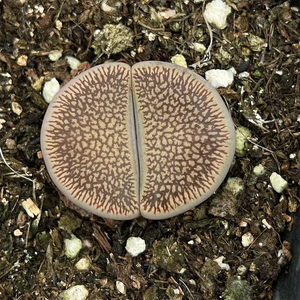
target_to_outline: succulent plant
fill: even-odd
[[[164,219],[180,214],[202,202],[215,192],[227,174],[233,158],[235,146],[235,132],[232,120],[226,107],[216,90],[201,77],[188,69],[170,63],[156,62],[140,62],[131,67],[123,63],[111,63],[97,66],[78,75],[60,90],[50,104],[45,116],[41,132],[41,147],[46,166],[53,181],[61,192],[77,205],[95,214],[107,218],[127,220],[141,215],[150,219]]]

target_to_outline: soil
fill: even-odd
[[[210,58],[203,62],[204,53],[198,52],[194,43],[201,43],[208,47],[211,40],[208,27],[203,16],[205,2],[193,0],[146,0],[142,1],[58,0],[47,1],[29,0],[0,0],[0,144],[3,154],[0,164],[0,299],[57,299],[62,292],[72,286],[83,285],[89,292],[87,299],[207,299],[272,299],[274,283],[279,273],[286,268],[291,260],[290,244],[282,238],[282,233],[293,227],[293,215],[299,206],[300,160],[300,13],[289,2],[226,0],[232,11],[227,20],[227,27],[222,30],[212,27],[213,37]],[[237,178],[239,190],[229,190],[225,181],[216,194],[201,205],[179,216],[160,221],[152,221],[141,218],[130,221],[118,221],[106,220],[84,212],[68,202],[53,185],[45,167],[40,150],[39,137],[43,117],[48,105],[41,94],[44,83],[54,77],[63,85],[80,72],[110,59],[131,64],[147,60],[170,61],[175,54],[183,55],[189,66],[203,77],[208,69],[227,69],[234,67],[237,73],[230,87],[218,89],[228,105],[238,131],[247,129],[251,136],[236,157],[227,178]],[[146,251],[136,257],[130,257],[125,248],[127,238],[135,236],[146,241]],[[83,242],[83,248],[74,259],[66,257],[64,240],[74,235]],[[123,43],[113,40],[121,36],[100,32],[108,24],[126,26],[127,37]],[[277,194],[270,181],[272,172],[278,173],[288,184],[287,188]],[[82,62],[75,71],[71,69],[64,56],[72,56]],[[89,268],[81,271],[74,265],[82,258],[88,258]],[[261,164],[266,172],[260,176],[254,174],[253,168]],[[54,53],[61,53],[61,58],[53,61],[48,56]],[[247,246],[243,241],[247,238],[251,241]],[[102,34],[102,38],[95,38],[95,33]]]

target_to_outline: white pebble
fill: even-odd
[[[205,72],[205,77],[207,81],[211,83],[211,85],[215,87],[215,88],[222,87],[226,87],[232,83],[234,79],[234,73],[233,69],[226,70],[218,69],[212,69],[210,70]]]
[[[283,179],[280,175],[275,172],[273,172],[270,177],[270,181],[273,188],[277,193],[281,193],[285,190],[288,185],[287,181]]]
[[[3,127],[3,125],[1,124],[3,124],[7,121],[4,119],[0,119],[0,129],[4,128]]]
[[[60,88],[59,82],[58,82],[56,78],[52,78],[51,80],[46,82],[44,85],[43,91],[42,94],[44,98],[47,103],[50,103],[51,101],[59,90]]]
[[[158,12],[159,17],[162,19],[168,19],[174,17],[176,15],[176,11],[173,9],[174,10],[170,9],[165,9],[167,10]]]
[[[253,243],[254,239],[253,234],[252,236],[251,232],[249,232],[245,233],[242,237],[242,243],[243,247],[247,247]]]
[[[221,269],[224,270],[229,271],[230,269],[230,268],[229,264],[223,263],[223,260],[226,258],[223,256],[221,256],[216,259],[213,260],[216,262],[217,262]]]
[[[249,78],[250,74],[250,73],[245,71],[240,73],[239,72],[238,77],[240,79],[245,79]]]
[[[193,43],[192,45],[194,50],[197,52],[199,52],[203,54],[206,50],[206,46],[204,44],[200,43]]]
[[[272,227],[267,221],[268,220],[264,219],[262,221],[263,226],[269,229],[273,228]]]
[[[180,66],[185,67],[187,68],[187,64],[186,60],[184,56],[180,54],[177,54],[171,58],[172,63],[173,63]]]
[[[196,281],[194,279],[190,279],[189,282],[191,285],[196,285]]]
[[[244,228],[248,226],[248,223],[245,221],[241,220],[242,221],[239,221],[238,225],[240,226],[238,227],[243,227]]]
[[[124,284],[125,283],[123,283],[120,281],[116,281],[116,287],[118,291],[122,294],[126,294],[126,288]]]
[[[246,274],[247,273],[247,269],[244,265],[240,265],[237,269],[237,272],[239,276],[242,276]]]
[[[74,70],[78,68],[78,67],[81,63],[77,58],[70,56],[65,56],[65,58],[68,62],[69,65],[72,70]]]
[[[221,0],[213,0],[213,1],[207,4],[205,8],[204,15],[205,18],[207,22],[215,26],[220,29],[224,29],[227,25],[227,17],[231,12],[231,7]]]
[[[83,285],[76,285],[66,290],[61,293],[60,294],[58,298],[60,300],[72,300],[76,299],[77,300],[84,300],[88,298],[89,293],[85,286]]]
[[[44,11],[44,7],[41,5],[35,5],[34,7],[38,12],[42,14]]]
[[[28,57],[25,55],[21,55],[19,58],[18,56],[17,63],[19,66],[26,66],[27,64]]]
[[[13,101],[11,104],[13,112],[18,115],[19,115],[21,114],[23,110],[21,105],[17,102]]]
[[[15,236],[22,236],[23,233],[22,232],[20,229],[16,229],[16,231],[15,229],[13,233],[14,235]]]
[[[146,37],[147,37],[149,41],[154,41],[156,38],[156,34],[149,32],[147,31],[149,30],[143,30],[142,33],[144,33]]]
[[[78,254],[79,252],[82,248],[82,244],[81,240],[74,235],[73,234],[71,239],[64,239],[65,249],[65,255],[69,258],[75,258]]]
[[[59,20],[57,20],[55,24],[56,28],[60,31],[62,27],[62,22]]]
[[[129,237],[126,244],[126,247],[125,247],[128,253],[132,255],[134,257],[145,251],[146,247],[145,241],[142,238],[138,237]]]
[[[266,171],[265,167],[261,164],[260,164],[256,166],[255,166],[253,170],[253,173],[258,177],[259,177],[265,174],[266,172]]]
[[[60,58],[62,57],[62,53],[58,51],[54,51],[56,52],[51,52],[48,56],[51,61],[56,61]]]
[[[85,271],[89,270],[90,266],[90,260],[88,258],[84,257],[80,259],[75,265],[76,268],[80,271]]]

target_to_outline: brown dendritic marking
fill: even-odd
[[[142,187],[141,210],[154,215],[169,212],[204,195],[211,187],[219,175],[220,169],[226,160],[230,135],[221,109],[205,86],[194,76],[176,68],[147,66],[134,69],[133,80],[136,94],[135,96],[142,119],[144,133],[145,151],[146,177],[144,187]]]
[[[124,64],[110,64],[97,67],[80,75],[61,90],[50,105],[43,124],[41,143],[46,165],[54,182],[68,198],[82,207],[104,217],[119,219],[131,219],[141,214],[145,217],[156,219],[173,216],[196,205],[211,195],[220,184],[229,168],[234,149],[234,131],[229,114],[217,93],[210,88],[199,76],[190,71],[169,64],[157,62],[139,63],[132,69]]]
[[[135,181],[131,153],[129,147],[128,110],[130,87],[130,69],[117,65],[99,68],[83,76],[61,94],[56,101],[45,134],[45,141],[50,163],[57,180],[71,195],[74,199],[87,204],[102,213],[113,216],[123,216],[137,214],[139,209],[135,187]]]

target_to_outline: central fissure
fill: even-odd
[[[202,202],[212,194],[222,182],[230,166],[234,152],[235,140],[233,123],[225,105],[216,91],[202,78],[192,71],[172,64],[159,62],[143,62],[131,66],[121,63],[112,63],[95,67],[79,75],[63,87],[49,106],[45,116],[41,133],[41,147],[48,171],[53,181],[66,197],[85,209],[107,218],[122,219],[131,219],[141,215],[150,219],[159,219],[171,217],[187,210]]]

